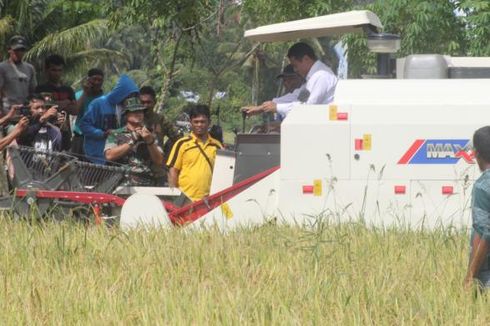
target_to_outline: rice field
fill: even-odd
[[[120,230],[68,222],[16,222],[4,217],[0,221],[0,325],[32,324],[150,325],[227,324],[292,325],[394,325],[415,324],[484,325],[490,322],[489,299],[462,290],[462,281],[466,270],[468,246],[467,231],[449,228],[434,231],[386,230],[369,228],[360,223],[337,225],[321,222],[311,229],[270,225],[223,234],[216,230],[189,232],[184,229],[124,233]]]

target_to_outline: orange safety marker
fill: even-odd
[[[364,134],[363,136],[363,140],[362,142],[363,146],[363,150],[370,151],[372,148],[372,138],[371,134]]]
[[[314,196],[321,196],[322,194],[322,181],[319,179],[315,180],[314,179],[313,188],[313,192]]]
[[[329,108],[329,120],[337,120],[338,118],[337,110],[337,106],[335,105],[330,105]]]
[[[232,219],[234,215],[228,203],[226,202],[221,205],[221,209],[222,213],[228,220]]]

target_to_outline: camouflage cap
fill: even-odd
[[[141,104],[137,103],[128,104],[125,108],[124,107],[123,114],[124,114],[128,112],[145,111],[147,108]]]

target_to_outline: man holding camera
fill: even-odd
[[[34,94],[28,98],[29,100],[29,105],[21,108],[20,113],[23,117],[29,119],[29,123],[25,129],[17,138],[17,143],[20,145],[32,147],[37,150],[44,151],[60,151],[62,146],[62,136],[59,128],[54,124],[59,122],[58,110],[55,105],[50,104],[45,101],[44,97],[38,94]],[[16,129],[11,129],[10,133]]]
[[[65,65],[65,61],[63,57],[56,54],[51,54],[45,60],[44,69],[46,82],[37,86],[35,92],[42,95],[51,102],[57,105],[59,111],[64,117],[64,122],[58,126],[62,133],[62,149],[68,151],[71,147],[71,130],[68,117],[68,114],[77,115],[78,111],[75,102],[75,95],[74,91],[70,86],[63,84],[62,80],[63,72]]]
[[[4,196],[8,195],[9,191],[7,176],[5,168],[4,159],[4,154],[3,150],[13,142],[19,137],[21,133],[25,130],[29,123],[29,119],[26,117],[21,117],[15,126],[11,125],[10,128],[10,133],[3,137],[0,137],[0,196]],[[1,118],[0,119],[0,127],[4,127],[13,120],[17,117],[17,112],[20,111],[23,106],[21,105],[12,105],[8,113]]]
[[[159,114],[155,112],[156,98],[156,93],[154,89],[150,86],[145,86],[140,89],[139,98],[141,104],[146,108],[145,113],[145,125],[151,127],[153,131],[157,136],[160,143],[163,144],[164,139],[167,138],[170,142],[170,146],[169,150],[171,149],[171,145],[179,138],[179,136],[172,123],[163,116],[163,114]]]
[[[123,113],[126,120],[126,125],[119,129],[114,130],[108,137],[105,144],[104,153],[106,160],[128,165],[132,168],[132,171],[138,173],[130,179],[132,185],[147,186],[154,186],[157,182],[151,166],[163,166],[163,151],[159,146],[157,138],[144,124],[145,112],[146,108],[139,104],[127,105]]]
[[[16,126],[11,126],[10,132],[7,136],[0,138],[0,151],[2,151],[15,140],[16,140],[19,135],[25,130],[29,123],[29,118],[22,116],[15,125]],[[24,105],[12,105],[11,108],[7,114],[0,118],[0,126],[3,127],[14,120],[22,109]]]
[[[158,142],[164,153],[164,160],[168,156],[174,143],[178,140],[179,135],[173,124],[162,114],[155,112],[156,98],[156,91],[150,86],[144,86],[140,89],[139,98],[140,102],[146,109],[145,111],[144,124],[156,135]],[[154,176],[158,181],[156,186],[165,186],[167,179],[167,168],[163,165],[153,165],[152,168]]]

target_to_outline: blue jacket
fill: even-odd
[[[126,75],[122,75],[113,90],[107,94],[93,100],[90,104],[87,111],[80,120],[80,128],[84,136],[84,150],[90,161],[101,164],[105,164],[104,151],[105,142],[106,138],[104,132],[110,129],[118,129],[120,126],[117,120],[116,113],[116,105],[120,103],[132,93],[138,93],[139,89],[133,80]]]

